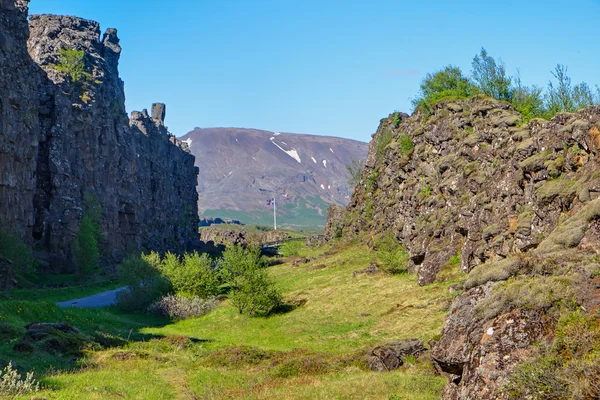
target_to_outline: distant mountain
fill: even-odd
[[[272,224],[272,208],[266,205],[267,199],[275,198],[278,210],[278,225],[285,227],[310,227],[323,226],[326,218],[326,208],[331,204],[347,205],[353,189],[349,187],[346,165],[353,160],[365,160],[369,144],[353,140],[334,137],[274,132],[253,129],[233,128],[196,128],[181,139],[189,144],[191,151],[196,157],[196,164],[199,168],[198,186],[200,215],[236,219],[246,223]]]

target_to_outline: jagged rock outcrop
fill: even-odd
[[[509,104],[478,97],[470,100],[436,105],[432,117],[426,118],[418,113],[410,117],[397,115],[383,120],[370,145],[369,156],[360,182],[348,207],[348,212],[354,216],[350,231],[370,230],[373,234],[393,230],[399,241],[410,251],[411,269],[417,272],[420,285],[431,283],[447,260],[460,252],[462,272],[466,272],[487,260],[533,249],[556,227],[561,213],[596,196],[600,188],[597,172],[596,144],[600,137],[598,125],[600,109],[591,108],[578,114],[561,114],[548,123],[536,120],[524,125],[519,114]]]
[[[364,172],[346,212],[344,235],[367,232],[371,238],[382,232],[392,232],[410,254],[410,267],[421,285],[432,283],[451,258],[460,255],[460,268],[466,275],[463,292],[456,297],[444,324],[440,340],[432,343],[431,357],[438,370],[450,379],[443,398],[452,399],[510,398],[511,372],[531,356],[535,343],[551,343],[554,339],[557,322],[566,308],[592,316],[599,309],[600,286],[596,283],[600,268],[597,255],[600,248],[600,107],[592,107],[573,114],[559,114],[550,121],[538,120],[523,123],[521,115],[508,104],[483,97],[436,104],[431,116],[395,114],[383,120],[371,143]]]
[[[118,65],[121,49],[116,29],[109,29],[101,36],[99,24],[82,18],[48,15],[33,15],[27,23],[27,1],[3,1],[0,34],[0,81],[1,99],[0,108],[2,136],[0,144],[0,229],[17,232],[20,237],[66,259],[71,258],[71,246],[88,201],[100,205],[102,217],[103,248],[109,261],[118,261],[125,249],[142,248],[179,251],[197,241],[197,193],[195,189],[198,170],[194,166],[194,159],[186,145],[173,137],[164,125],[165,104],[153,104],[151,117],[146,111],[132,113],[130,121],[126,116],[123,83],[118,74]]]
[[[339,237],[341,235],[344,225],[344,214],[345,210],[343,207],[336,205],[330,205],[327,210],[327,218],[326,222],[324,235],[328,240],[335,237]]]

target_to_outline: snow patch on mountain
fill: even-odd
[[[271,143],[272,143],[276,146],[281,150],[294,159],[299,163],[301,163],[301,159],[296,149],[286,150],[284,149],[275,142],[274,141],[274,137],[270,137]]]

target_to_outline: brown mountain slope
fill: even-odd
[[[322,136],[272,132],[252,129],[234,128],[196,128],[181,139],[188,143],[192,152],[196,157],[196,164],[199,168],[199,209],[201,215],[220,216],[239,219],[251,223],[272,223],[271,210],[266,204],[267,199],[276,197],[280,225],[285,226],[318,226],[324,224],[327,205],[332,204],[347,204],[351,194],[346,167],[352,160],[366,159],[368,144],[348,139]]]

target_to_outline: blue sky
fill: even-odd
[[[410,112],[410,99],[416,94],[419,83],[427,72],[432,72],[452,63],[469,73],[472,58],[484,46],[494,58],[502,58],[512,75],[519,68],[523,83],[547,85],[551,70],[558,63],[566,64],[574,82],[585,81],[593,85],[600,84],[600,52],[598,48],[597,22],[600,17],[600,0],[547,1],[463,1],[321,0],[32,0],[29,12],[74,15],[100,22],[102,31],[110,27],[117,28],[123,49],[120,66],[121,76],[125,83],[128,111],[150,108],[152,102],[165,102],[167,106],[167,125],[178,137],[197,127],[228,126],[338,136],[368,141],[381,118],[396,110]]]

